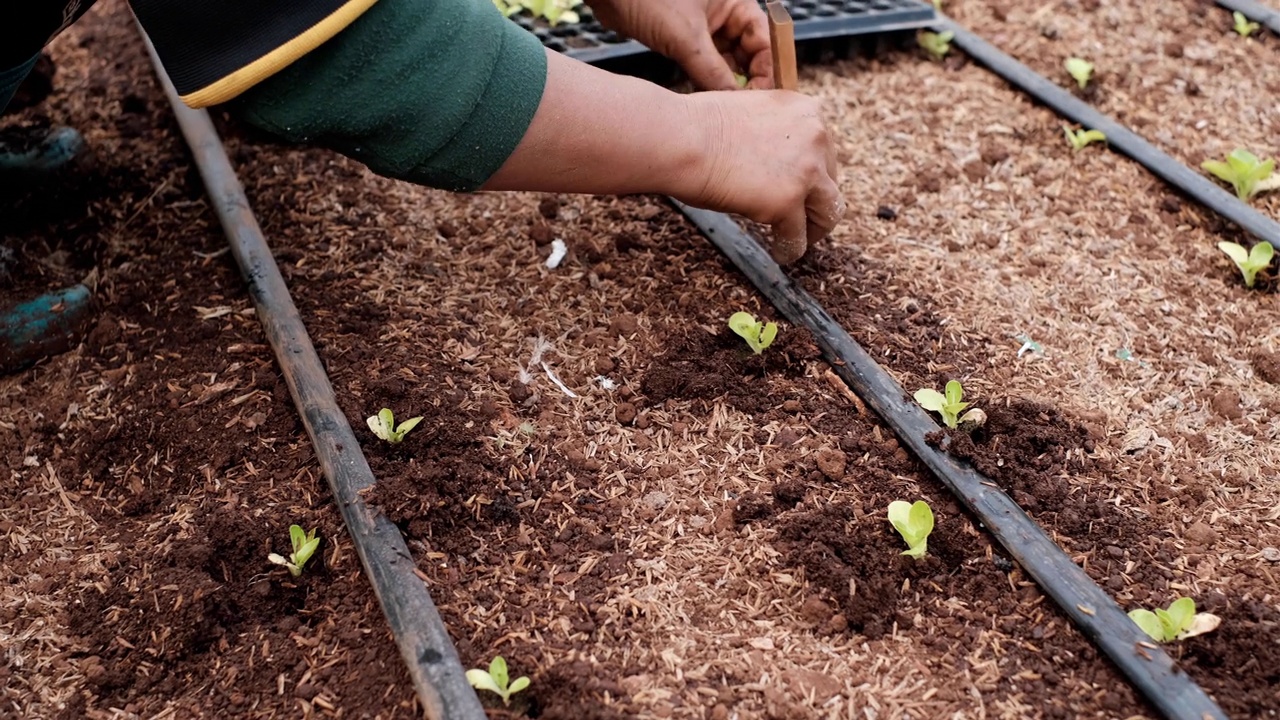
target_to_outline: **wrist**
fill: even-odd
[[[718,207],[720,199],[716,197],[715,188],[723,184],[723,178],[718,178],[721,157],[730,134],[729,122],[719,102],[714,102],[715,93],[696,93],[676,96],[682,104],[676,122],[682,130],[678,136],[683,145],[670,154],[671,161],[679,164],[670,171],[671,186],[665,193],[683,201],[701,207]]]

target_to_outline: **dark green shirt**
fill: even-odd
[[[379,174],[433,187],[462,191],[477,190],[508,158],[529,127],[544,91],[547,68],[545,51],[537,38],[503,16],[489,0],[380,0],[337,37],[234,100],[231,108],[250,122],[288,140],[331,148],[364,163]]]
[[[250,122],[290,141],[329,148],[363,162],[378,174],[450,190],[475,190],[506,161],[529,127],[545,87],[547,57],[536,38],[502,16],[490,0],[130,0],[184,102],[196,107],[223,102]],[[28,71],[33,54],[92,5],[94,0],[35,0],[0,28],[0,79],[8,87]]]

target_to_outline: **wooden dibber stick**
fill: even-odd
[[[796,91],[798,87],[798,77],[796,57],[793,20],[784,6],[776,0],[772,0],[766,4],[768,17],[773,65],[774,88],[792,91]]]
[[[798,77],[794,33],[794,23],[787,9],[778,0],[770,0],[766,5],[770,35],[773,70],[773,80],[775,89],[790,91],[794,92],[798,90]],[[807,239],[803,236],[791,239],[785,239],[776,236],[769,244],[770,255],[781,265],[788,265],[800,259],[807,251]]]

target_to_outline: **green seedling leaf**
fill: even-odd
[[[1160,619],[1151,611],[1144,609],[1135,609],[1128,613],[1129,617],[1149,636],[1158,642],[1164,642],[1164,626]]]
[[[474,688],[489,691],[499,695],[503,695],[503,690],[500,688],[487,671],[480,669],[471,669],[466,672],[466,677],[470,685]]]
[[[1074,151],[1078,151],[1091,144],[1097,142],[1106,142],[1106,136],[1101,130],[1088,130],[1082,129],[1074,130],[1068,126],[1064,125],[1063,128],[1065,134]]]
[[[1234,31],[1242,37],[1247,38],[1260,29],[1260,24],[1256,22],[1251,22],[1242,12],[1237,11],[1233,12],[1233,27]]]
[[[490,675],[498,686],[505,689],[507,687],[509,678],[507,667],[505,660],[502,656],[497,656],[490,662],[489,671]]]
[[[963,392],[962,385],[958,381],[952,380],[947,383],[945,390],[945,395],[931,389],[920,389],[914,394],[915,401],[925,409],[940,414],[945,425],[949,428],[957,428],[959,415],[970,403],[962,402]]]
[[[414,428],[424,419],[421,415],[407,420],[400,424],[395,430],[395,434],[401,438]]]
[[[770,322],[766,324],[759,323],[751,313],[741,312],[736,312],[729,318],[728,325],[733,332],[743,338],[755,354],[760,354],[772,344],[778,333],[777,323]]]
[[[1240,199],[1247,201],[1261,191],[1278,189],[1280,182],[1269,181],[1275,169],[1275,159],[1263,161],[1251,152],[1242,148],[1237,148],[1227,156],[1226,161],[1208,160],[1202,163],[1201,167],[1223,181],[1232,185]]]
[[[320,542],[316,535],[317,529],[312,529],[309,533],[305,531],[299,525],[291,525],[289,529],[292,551],[288,559],[276,553],[272,553],[268,555],[269,562],[286,567],[294,577],[300,576],[307,563],[314,554]]]
[[[1092,77],[1095,66],[1090,62],[1081,58],[1071,57],[1064,62],[1064,66],[1069,75],[1076,80],[1081,90],[1085,90],[1089,82]]]
[[[1212,631],[1220,625],[1221,617],[1207,613],[1197,613],[1193,599],[1184,597],[1176,600],[1166,609],[1157,608],[1153,611],[1142,609],[1136,609],[1129,612],[1129,617],[1149,636],[1158,642],[1168,642],[1184,639]]]
[[[1183,597],[1173,602],[1169,607],[1167,613],[1169,620],[1171,629],[1175,631],[1175,635],[1179,634],[1189,626],[1196,613],[1196,608],[1194,600],[1188,597]]]
[[[921,407],[932,412],[941,412],[946,403],[945,396],[932,389],[925,388],[919,390],[915,393],[914,398]]]
[[[961,404],[963,397],[963,389],[961,383],[955,380],[950,380],[945,387],[945,395],[946,405],[953,406]]]
[[[749,78],[745,75],[734,73],[735,82],[739,88],[745,88],[749,82]]]
[[[505,16],[510,17],[522,11],[528,11],[534,18],[542,18],[553,26],[561,22],[570,23],[578,23],[581,17],[573,10],[583,4],[578,0],[493,0],[495,5]]]
[[[1251,288],[1255,286],[1257,273],[1269,267],[1274,256],[1274,248],[1270,243],[1263,241],[1253,246],[1252,250],[1246,251],[1244,247],[1236,243],[1223,241],[1218,244],[1218,248],[1230,257],[1242,273],[1246,287]]]
[[[509,3],[504,0],[493,0],[495,5],[506,17],[510,17],[520,12],[524,8],[518,1]]]
[[[291,541],[291,545],[294,553],[297,553],[307,541],[307,534],[299,525],[291,525],[289,529]]]
[[[920,47],[926,51],[934,60],[940,61],[948,54],[951,48],[950,44],[956,34],[949,30],[939,33],[935,33],[928,31],[922,31],[917,36],[917,41]]]
[[[530,683],[529,678],[524,676],[519,677],[508,685],[509,676],[505,659],[501,656],[496,656],[491,662],[488,670],[478,669],[471,669],[466,672],[466,677],[470,685],[474,688],[495,693],[502,698],[504,705],[510,704],[510,696],[528,687]]]
[[[404,421],[397,427],[394,421],[394,416],[390,408],[382,408],[377,415],[367,418],[367,423],[373,433],[381,439],[393,444],[401,442],[407,434],[423,420],[422,416],[415,417]]]
[[[909,548],[901,554],[917,558],[922,557],[927,551],[927,538],[934,526],[934,517],[930,507],[925,501],[917,501],[910,504],[904,501],[892,501],[888,508],[888,519],[901,536]]]

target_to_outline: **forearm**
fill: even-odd
[[[639,79],[613,74],[549,51],[546,87],[532,122],[515,151],[483,187],[488,190],[520,190],[592,194],[685,193],[695,178],[700,159],[705,156],[706,113],[698,111],[688,97]]]

